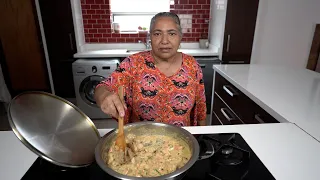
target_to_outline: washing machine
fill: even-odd
[[[112,73],[118,67],[120,63],[120,59],[114,58],[110,58],[108,59],[99,59],[95,60],[91,59],[79,59],[75,61],[72,65],[73,77],[75,89],[77,107],[81,109],[84,113],[92,119],[107,119],[111,117],[102,112],[102,110],[98,107],[94,98],[94,92],[95,88],[98,84]]]

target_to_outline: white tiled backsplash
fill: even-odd
[[[182,29],[182,33],[192,33],[192,15],[190,14],[180,14],[177,16],[179,16]]]

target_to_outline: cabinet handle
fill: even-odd
[[[239,95],[235,92],[232,92],[232,88],[228,85],[223,85],[223,89],[232,97],[237,96],[235,95]]]
[[[230,42],[230,40],[231,36],[229,34],[227,37],[227,50],[225,51],[229,52]]]
[[[255,114],[254,118],[256,118],[254,119],[261,123],[266,123],[261,119],[260,114]]]
[[[226,108],[221,108],[221,112],[227,120],[231,122],[232,121],[237,119],[233,117],[229,117],[226,112],[227,111],[229,111],[230,115],[232,113]]]
[[[71,50],[74,50],[73,46],[73,42],[72,39],[73,41],[72,35],[73,34],[69,33],[69,38]]]
[[[199,64],[201,68],[205,68],[206,66],[206,64]]]
[[[229,64],[241,64],[245,63],[245,61],[228,61]]]

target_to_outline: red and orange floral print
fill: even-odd
[[[130,56],[123,60],[117,70],[108,77],[97,86],[106,86],[109,91],[116,92],[119,85],[123,85],[125,88],[125,101],[128,108],[126,111],[124,119],[126,123],[145,121],[153,121],[166,123],[181,126],[196,126],[198,122],[206,119],[206,103],[204,86],[202,70],[199,65],[193,57],[185,54],[182,54],[183,59],[181,68],[173,75],[168,77],[156,68],[154,61],[150,51],[145,51]]]

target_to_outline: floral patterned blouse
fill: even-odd
[[[191,56],[182,53],[182,67],[173,75],[168,77],[161,72],[159,70],[155,65],[154,60],[150,51],[145,51],[130,56],[124,59],[116,70],[108,77],[100,83],[97,87],[104,85],[109,91],[116,92],[119,85],[123,85],[125,90],[125,101],[128,107],[125,113],[124,121],[127,123],[142,121],[153,121],[166,123],[181,126],[194,126],[198,125],[198,121],[206,120],[206,102],[202,70],[196,60]]]

